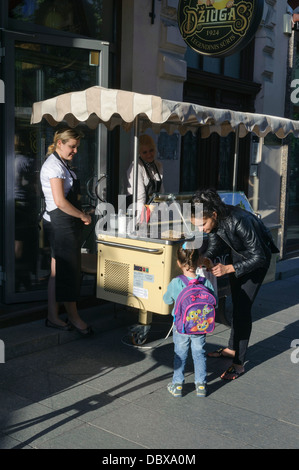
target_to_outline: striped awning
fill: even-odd
[[[130,130],[137,116],[139,117],[139,128],[142,133],[149,127],[155,132],[159,132],[163,128],[171,135],[176,129],[183,135],[190,130],[194,132],[201,127],[201,136],[205,138],[216,132],[222,136],[226,136],[231,132],[235,132],[238,128],[240,137],[244,137],[248,132],[252,132],[258,136],[264,137],[269,133],[273,133],[279,138],[283,138],[292,132],[295,136],[299,136],[299,121],[273,116],[206,107],[191,103],[179,102],[163,99],[161,97],[95,86],[82,91],[68,93],[46,100],[34,103],[31,118],[31,124],[39,123],[44,117],[52,127],[61,122],[66,122],[70,127],[74,127],[83,122],[90,128],[95,129],[101,122],[110,130],[120,125],[126,130]]]

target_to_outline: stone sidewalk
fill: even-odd
[[[128,327],[137,321],[136,314],[109,304],[82,313],[82,317],[94,324],[95,334],[92,338],[81,338],[77,333],[58,332],[45,328],[43,320],[0,330],[0,338],[5,342],[6,362],[0,365],[0,449],[102,449],[102,459],[125,455],[136,456],[146,464],[146,457],[156,452],[170,455],[179,450],[182,455],[194,456],[197,464],[201,460],[199,449],[294,449],[299,447],[299,286],[298,261],[289,260],[288,265],[276,281],[262,286],[254,305],[253,330],[248,352],[245,375],[232,382],[222,381],[219,377],[230,363],[224,359],[208,359],[208,398],[197,398],[194,392],[192,361],[188,364],[183,398],[173,398],[167,391],[166,387],[172,376],[173,346],[171,335],[165,340],[171,326],[171,318],[155,315],[147,343],[141,347],[132,346],[128,333]],[[229,327],[217,323],[214,333],[207,338],[207,351],[226,344],[229,336]]]

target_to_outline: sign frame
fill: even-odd
[[[260,24],[262,18],[264,5],[264,0],[179,0],[177,14],[179,30],[183,39],[188,46],[200,54],[215,58],[225,57],[242,50],[253,38]]]

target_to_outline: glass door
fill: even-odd
[[[288,210],[287,219],[286,242],[286,254],[290,257],[298,255],[299,251],[299,168],[298,159],[299,145],[298,140],[292,136],[291,140],[289,158],[289,169],[288,192]],[[295,114],[294,119],[298,119],[298,114]]]
[[[63,93],[82,90],[95,85],[107,86],[108,76],[108,44],[98,41],[53,37],[7,34],[5,38],[5,78],[8,100],[6,107],[5,132],[6,181],[5,222],[5,269],[6,273],[5,294],[5,302],[12,302],[26,300],[36,300],[45,298],[49,268],[50,253],[48,243],[44,236],[42,221],[42,214],[44,210],[44,203],[39,180],[40,169],[44,161],[48,146],[52,143],[55,130],[45,122],[32,126],[30,120],[33,103],[53,97]],[[105,166],[106,134],[105,129],[89,130],[84,125],[81,129],[84,134],[77,157],[73,162],[81,182],[82,204],[95,206],[96,200],[92,183],[99,177]]]

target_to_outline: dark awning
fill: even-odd
[[[298,6],[299,8],[299,0],[287,0],[287,2],[289,5],[293,10],[297,8]]]

